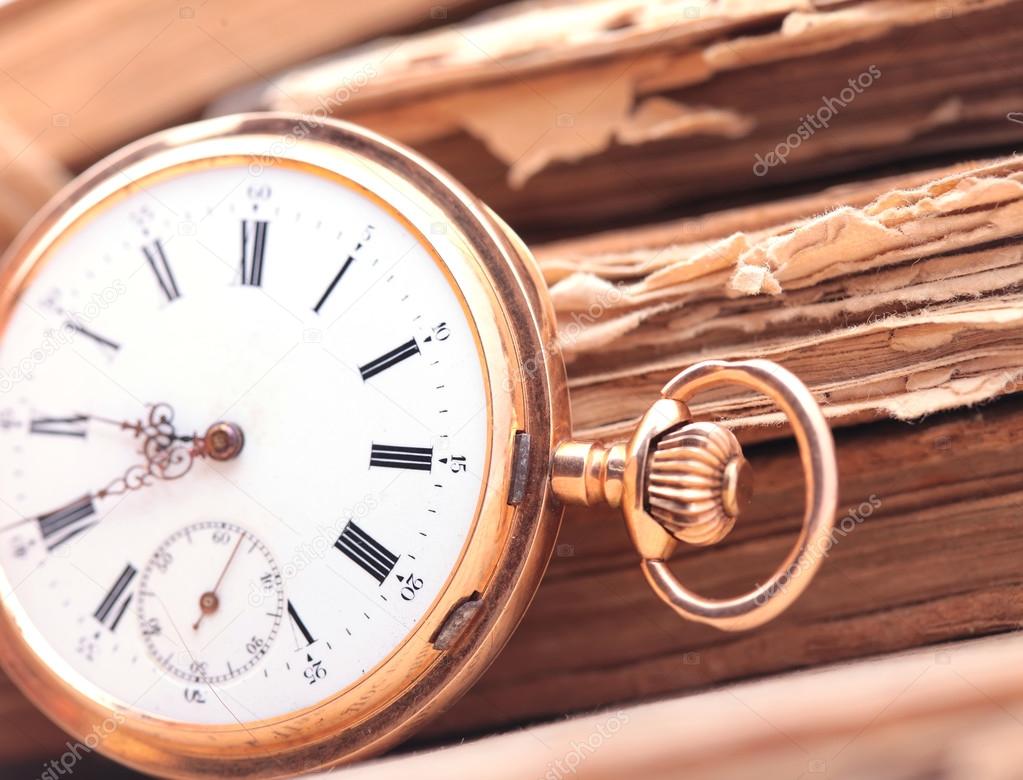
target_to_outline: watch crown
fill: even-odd
[[[752,469],[743,456],[739,442],[729,430],[714,423],[696,421],[667,431],[658,438],[649,457],[644,495],[648,512],[675,538],[694,545],[711,545],[723,539],[731,530],[740,511],[752,498]]]

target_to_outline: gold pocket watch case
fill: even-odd
[[[153,593],[180,534],[140,500],[174,502],[203,481],[222,477],[246,485],[243,469],[254,461],[257,489],[308,456],[307,477],[290,478],[273,507],[302,537],[304,509],[290,512],[289,490],[352,489],[369,478],[342,468],[349,448],[369,445],[345,426],[398,426],[389,415],[357,411],[304,423],[299,415],[311,390],[300,365],[290,383],[280,380],[283,409],[226,405],[223,419],[190,418],[185,432],[179,398],[202,398],[224,363],[243,371],[248,342],[190,365],[189,350],[206,350],[207,338],[185,315],[169,320],[182,330],[163,369],[124,349],[110,360],[138,360],[144,389],[150,372],[167,371],[178,418],[161,407],[162,397],[141,397],[149,410],[120,423],[127,445],[125,468],[141,458],[142,471],[85,494],[97,503],[119,497],[138,517],[121,508],[52,550],[54,515],[73,528],[81,513],[24,509],[0,530],[0,659],[11,678],[51,719],[80,739],[113,719],[99,750],[141,771],[168,777],[276,777],[302,773],[375,754],[398,742],[465,692],[501,650],[529,605],[554,547],[564,503],[620,505],[652,589],[680,615],[728,630],[753,627],[777,615],[801,593],[817,569],[834,519],[838,488],[830,433],[810,393],[787,371],[764,361],[700,364],[684,371],[664,388],[628,443],[573,442],[565,370],[558,348],[555,318],[543,281],[526,247],[502,221],[442,171],[408,150],[353,125],[274,113],[221,118],[167,131],[133,144],[80,176],[29,226],[4,258],[0,283],[0,361],[7,366],[18,354],[19,327],[52,283],[51,260],[73,267],[68,251],[102,241],[113,215],[147,213],[138,244],[170,229],[158,251],[138,254],[126,297],[158,296],[158,319],[185,309],[190,272],[174,266],[174,248],[201,244],[204,218],[240,205],[257,209],[273,181],[344,198],[388,222],[376,231],[409,239],[413,260],[382,254],[384,264],[418,263],[425,281],[409,281],[461,312],[463,354],[451,362],[484,399],[465,424],[479,433],[478,459],[469,464],[434,437],[428,447],[371,446],[370,470],[405,480],[408,502],[428,494],[427,475],[446,485],[464,475],[473,488],[459,487],[472,501],[447,559],[415,603],[413,555],[393,556],[363,530],[415,526],[409,516],[352,520],[340,507],[337,534],[306,568],[278,566],[271,586],[277,606],[236,604],[242,623],[255,608],[274,620],[239,637],[247,671],[216,677],[188,650],[192,665],[179,676],[173,637],[158,651],[144,641],[165,617],[152,617]],[[772,396],[793,423],[806,475],[806,517],[794,550],[768,582],[743,597],[717,602],[693,594],[677,581],[665,563],[679,541],[711,545],[727,534],[750,490],[749,467],[733,434],[715,423],[693,423],[685,403],[697,392],[719,383],[735,383]],[[114,526],[147,551],[119,592],[100,590],[101,608],[80,618],[83,626],[119,609],[117,643],[97,628],[95,658],[145,666],[153,687],[132,696],[93,669],[40,615],[47,598],[24,584],[64,565]],[[312,600],[325,616],[323,604],[371,599],[398,640],[379,640],[366,665],[329,689],[318,676],[320,653],[343,651],[344,625],[312,627],[294,611],[292,587],[338,549],[348,556],[336,582],[325,570]],[[276,242],[276,220],[307,221],[320,196],[312,194],[306,212],[266,211],[255,229],[241,213],[241,267],[224,276],[231,291],[206,294],[203,311],[224,306],[205,326],[210,332],[232,316],[236,291],[310,260],[297,242]],[[358,370],[337,397],[353,398],[385,368],[416,353],[372,390],[374,402],[414,405],[428,395],[420,384],[450,325],[432,320],[395,351],[352,356]],[[279,654],[312,663],[312,677],[281,671],[276,690],[305,685],[293,704],[234,706]],[[222,510],[219,540],[239,550],[250,533],[255,557],[295,560],[273,543],[279,531]],[[295,333],[308,335],[347,268],[379,258],[353,237],[340,270],[298,315]],[[25,376],[26,406],[68,398],[57,424],[100,425],[80,410],[67,380],[50,387]],[[235,183],[173,229],[151,214],[203,196],[206,178],[220,171]],[[372,317],[404,312],[395,294],[393,311],[371,306],[363,324],[337,343],[341,364],[357,334],[375,330]],[[187,717],[186,705],[169,697],[215,699],[232,717]],[[79,320],[68,325],[81,338],[65,354],[114,342]],[[200,619],[230,609],[204,581],[197,588]],[[180,521],[189,544],[210,517],[186,515]],[[357,595],[348,592],[349,581],[368,572],[377,578]],[[382,270],[365,287],[377,296],[390,280]],[[299,421],[279,436],[272,424],[278,414]],[[297,635],[297,656],[284,655],[282,635]],[[172,474],[171,453],[187,462],[187,476]],[[431,273],[448,284],[446,293],[430,291]],[[344,224],[337,234],[362,237],[363,227]],[[118,234],[112,253],[137,250]],[[292,294],[282,280],[280,301]],[[158,284],[140,284],[152,271]]]

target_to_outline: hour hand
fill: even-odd
[[[202,437],[195,435],[183,437],[175,435],[172,428],[160,430],[153,428],[148,429],[143,449],[146,460],[145,464],[136,464],[97,493],[99,498],[122,494],[149,486],[153,479],[167,481],[179,479],[190,471],[195,459],[208,457],[220,461],[227,461],[238,457],[244,446],[245,437],[241,428],[234,423],[218,422],[210,426]]]
[[[79,412],[66,416],[42,416],[31,419],[28,426],[29,433],[37,435],[62,436],[81,438],[86,438],[90,423],[97,423],[132,432],[135,438],[143,438],[145,447],[153,451],[167,447],[177,441],[191,441],[196,437],[178,435],[174,423],[174,410],[170,405],[162,402],[148,406],[149,412],[146,419],[120,420],[95,414]]]
[[[175,411],[170,404],[161,402],[148,406],[149,413],[145,419],[127,420],[119,420],[97,415],[81,414],[76,418],[113,426],[125,431],[132,431],[134,438],[143,440],[142,451],[148,460],[152,460],[178,442],[190,442],[197,438],[193,435],[179,435],[174,424]]]
[[[145,465],[137,465],[130,468],[124,474],[97,491],[88,493],[62,506],[34,517],[23,518],[0,528],[0,535],[35,522],[38,526],[41,538],[48,551],[52,551],[95,525],[99,519],[96,504],[97,500],[138,490],[151,484],[154,478],[167,479],[177,469],[180,477],[190,469],[192,456],[187,453],[187,447],[180,447],[185,453],[176,453],[172,450],[167,451],[164,458],[157,463],[149,462]]]
[[[96,500],[124,494],[150,486],[157,480],[164,481],[176,480],[186,475],[197,458],[209,458],[220,461],[227,461],[238,457],[244,446],[245,438],[241,428],[234,423],[220,422],[211,425],[203,436],[178,436],[169,425],[173,412],[166,418],[154,407],[150,417],[154,422],[142,432],[147,436],[142,449],[146,462],[134,465],[99,490],[88,493],[64,506],[37,516],[25,518],[0,528],[0,534],[33,522],[37,522],[44,542],[50,551],[88,529],[97,522]],[[127,429],[134,429],[134,423],[125,423]]]

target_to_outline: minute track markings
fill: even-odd
[[[389,271],[395,268],[404,261],[409,254],[420,245],[414,239],[411,244],[401,253],[401,255],[390,264],[387,269]],[[327,327],[331,328],[348,313],[355,304],[354,302],[336,315]],[[378,284],[387,280],[381,277],[371,283],[367,289],[363,291],[362,296],[364,296]],[[370,267],[375,267],[380,261],[380,257],[375,257],[370,263]]]

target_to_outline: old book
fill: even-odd
[[[275,72],[378,35],[439,25],[490,4],[481,0],[450,0],[441,5],[431,0],[376,0],[372,3],[347,3],[342,7],[329,0],[305,0],[300,9],[271,0],[221,0],[217,2],[141,3],[130,0],[97,0],[76,3],[42,0],[35,2],[0,3],[0,117],[29,139],[37,150],[75,168],[87,165],[119,146],[155,130],[195,118],[207,103],[232,87],[253,81],[272,89]]]
[[[40,149],[36,142],[39,136],[32,137],[24,134],[0,118],[0,251],[7,245],[16,233],[67,179],[68,175],[64,167]]]
[[[594,780],[640,777],[651,779],[744,780],[751,777],[856,779],[867,777],[962,777],[1004,780],[1017,777],[1023,751],[1018,735],[1023,688],[1016,672],[1023,643],[1017,636],[926,648],[888,658],[787,675],[775,679],[737,684],[700,694],[643,705],[614,707],[445,749],[441,754],[431,752],[375,762],[349,771],[351,780],[385,780],[427,774],[441,762],[453,776],[471,775],[484,765],[491,780],[533,777],[560,780],[578,775]]]
[[[216,103],[212,113],[255,108],[315,110],[324,96],[345,88],[347,99],[334,113],[411,144],[455,174],[507,220],[533,238],[543,234],[587,231],[669,210],[706,211],[708,201],[888,163],[1014,143],[1023,135],[1023,126],[1006,117],[1023,118],[1018,85],[1021,74],[1019,4],[1003,0],[904,3],[868,0],[816,3],[795,0],[712,2],[605,0],[598,2],[522,2],[447,28],[377,43],[292,71]]]
[[[1017,390],[1023,364],[1021,288],[1023,167],[1017,158],[1010,158],[931,172],[927,182],[917,174],[836,188],[814,195],[641,229],[612,233],[541,247],[537,252],[561,320],[562,350],[569,362],[576,427],[587,435],[623,436],[661,385],[681,367],[708,358],[767,357],[788,366],[816,391],[832,424],[846,424],[884,417],[912,420],[940,410],[979,403]],[[726,417],[763,437],[782,421],[759,398],[724,391],[694,406],[698,413]]]
[[[65,168],[81,169],[120,146],[148,133],[197,118],[206,104],[233,86],[253,82],[272,88],[274,72],[379,34],[427,28],[454,21],[494,3],[490,0],[456,0],[439,5],[428,0],[381,0],[370,5],[349,4],[342,14],[335,3],[317,0],[303,4],[302,14],[271,0],[184,4],[139,3],[128,0],[99,0],[87,4],[46,1],[0,3],[0,252],[26,220],[66,181]],[[334,90],[319,98],[326,107],[347,99],[347,93]]]

